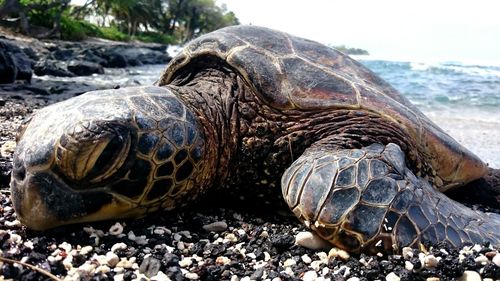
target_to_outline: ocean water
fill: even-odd
[[[382,60],[365,56],[353,57],[376,73],[392,85],[415,104],[422,111],[449,134],[492,166],[500,169],[500,65],[474,64],[459,62],[431,62]],[[156,81],[166,65],[147,65],[122,69],[106,69],[105,74],[86,77],[68,78],[60,78],[69,80],[76,79],[81,81],[96,82],[103,84],[127,86],[140,85],[150,85]]]
[[[459,62],[407,62],[370,59],[359,57],[359,61],[386,80],[427,114],[437,114],[441,116],[459,117],[475,120],[495,122],[500,122],[500,65],[487,65],[467,64]]]
[[[500,64],[483,64],[459,62],[432,62],[381,60],[368,57],[357,57],[359,61],[383,78],[414,103],[423,112],[448,133],[468,149],[473,152],[494,168],[500,168]]]

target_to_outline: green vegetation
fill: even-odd
[[[91,36],[121,41],[138,40],[148,42],[156,42],[169,44],[184,42],[200,35],[225,26],[240,24],[234,13],[227,10],[224,6],[220,7],[215,4],[215,0],[87,0],[83,6],[72,6],[70,0],[0,0],[0,19],[10,19],[17,18],[18,28],[22,33],[43,38],[57,38],[69,40],[81,40]],[[41,26],[45,32],[40,32]]]
[[[344,45],[340,45],[338,46],[330,46],[333,48],[342,52],[346,54],[353,55],[369,55],[369,53],[368,51],[363,49],[357,48],[348,47]]]

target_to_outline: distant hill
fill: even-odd
[[[340,51],[346,54],[351,55],[369,55],[369,53],[368,51],[363,49],[357,48],[348,47],[344,45],[332,46],[331,45],[329,46]]]

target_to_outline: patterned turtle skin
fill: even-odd
[[[403,247],[442,242],[458,247],[466,244],[487,242],[500,245],[500,215],[470,209],[448,198],[442,191],[463,185],[487,175],[487,165],[441,130],[392,87],[356,61],[338,51],[315,42],[270,29],[252,26],[237,26],[221,29],[193,40],[171,61],[155,86],[135,87],[91,92],[39,110],[21,126],[14,158],[11,186],[12,201],[19,219],[30,228],[42,230],[65,224],[120,218],[139,217],[156,210],[169,210],[183,206],[214,188],[235,191],[243,189],[279,190],[292,211],[306,226],[334,245],[353,252],[400,251]]]

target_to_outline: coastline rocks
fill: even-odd
[[[68,63],[67,68],[68,70],[77,76],[86,76],[91,75],[95,73],[99,74],[103,74],[104,72],[104,68],[100,65],[96,63],[87,61],[75,60],[73,60]]]
[[[32,76],[31,61],[29,57],[18,47],[9,40],[4,39],[0,39],[0,83],[11,83],[17,80],[25,80],[30,81]]]
[[[33,73],[39,76],[48,75],[61,77],[87,76],[96,73],[101,74],[105,72],[103,67],[116,68],[124,68],[130,66],[138,66],[148,64],[167,64],[171,59],[166,50],[166,45],[159,44],[133,43],[129,44],[98,39],[92,39],[80,42],[54,41],[40,41],[32,38],[27,40],[25,39],[0,37],[0,83],[12,83],[17,80],[31,81]]]
[[[34,67],[34,73],[39,76],[50,75],[60,77],[73,77],[76,75],[74,74],[68,70],[64,63],[59,61],[53,60],[41,60],[36,63]]]

